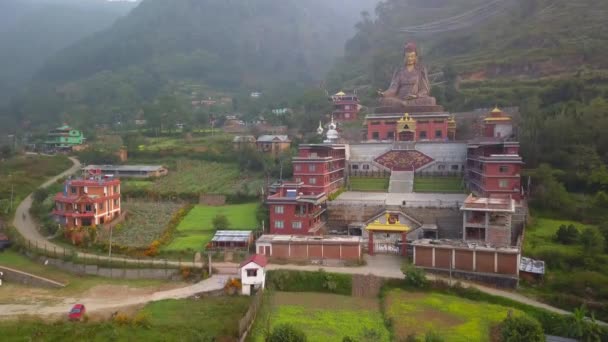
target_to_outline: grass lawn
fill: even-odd
[[[220,194],[228,194],[240,191],[247,194],[255,195],[263,183],[261,176],[257,174],[247,174],[240,172],[236,164],[210,162],[182,159],[176,161],[175,168],[171,168],[167,176],[157,179],[149,189],[159,193],[178,193],[197,194],[201,193]]]
[[[414,192],[428,192],[451,193],[464,193],[463,182],[462,177],[443,177],[421,176],[414,176]]]
[[[31,155],[24,156],[16,156],[0,162],[0,216],[7,215],[10,207],[11,189],[13,193],[13,210],[17,207],[20,202],[30,193],[37,189],[45,180],[62,172],[69,168],[72,164],[70,160],[64,155],[52,156],[54,157]]]
[[[126,220],[114,228],[112,239],[114,243],[124,246],[135,247],[144,247],[148,246],[155,240],[159,238],[166,229],[170,221],[177,212],[183,206],[182,204],[170,202],[125,201],[123,206],[128,212]],[[109,238],[109,234],[103,230],[100,230],[100,239],[106,242]]]
[[[256,218],[258,203],[246,203],[248,204],[228,205],[215,207],[198,205],[193,208],[178,226],[174,235],[174,240],[162,250],[171,251],[176,251],[189,249],[200,250],[210,241],[214,234],[212,220],[216,215],[221,214],[227,217],[230,224],[229,229],[238,230],[255,230],[258,226]]]
[[[389,178],[381,178],[359,177],[350,177],[350,187],[352,191],[382,191],[384,192],[388,190],[389,186]]]
[[[159,280],[128,280],[114,279],[90,276],[78,276],[53,267],[44,265],[36,262],[12,250],[8,250],[0,253],[0,265],[13,268],[67,284],[64,288],[52,290],[52,294],[58,297],[77,294],[99,285],[127,285],[131,287],[145,287],[162,285],[167,282]],[[12,284],[6,283],[2,286],[3,290],[0,294],[0,299],[10,292],[10,288],[4,286]],[[18,293],[22,287],[17,284],[16,292]]]
[[[92,322],[75,324],[65,321],[60,321],[50,324],[39,321],[23,319],[18,321],[8,321],[0,322],[0,329],[3,333],[3,339],[9,341],[59,341],[63,340],[68,341],[233,341],[236,337],[238,320],[247,312],[251,297],[209,297],[199,300],[168,300],[156,302],[146,305],[137,315],[147,317],[150,326],[145,327],[133,324],[121,324],[110,322]]]
[[[594,226],[585,225],[578,222],[563,220],[550,219],[541,217],[536,217],[531,225],[527,226],[526,229],[523,251],[526,256],[540,256],[547,252],[558,252],[563,255],[573,257],[582,253],[582,245],[578,244],[568,245],[561,244],[554,239],[556,233],[560,226],[572,224],[578,229],[579,233],[588,228],[593,228]]]
[[[473,301],[453,296],[435,293],[410,292],[399,289],[394,289],[389,291],[384,299],[385,303],[386,316],[392,320],[395,340],[404,340],[410,334],[421,336],[430,331],[437,333],[447,341],[489,341],[492,328],[506,318],[509,310],[516,314],[522,313],[517,310],[493,304]]]
[[[264,333],[265,325],[269,314],[271,327],[285,323],[291,323],[306,333],[308,340],[312,342],[323,341],[341,341],[343,337],[349,336],[358,341],[390,341],[390,335],[384,323],[380,310],[378,300],[374,298],[363,298],[329,294],[290,292],[276,292],[262,311],[257,318],[250,336],[249,341],[264,341]]]

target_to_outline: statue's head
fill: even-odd
[[[417,58],[416,44],[414,42],[410,42],[405,45],[404,50],[404,56],[405,64],[409,66],[414,65],[417,63],[418,56]]]

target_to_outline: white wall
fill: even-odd
[[[264,289],[265,283],[265,269],[254,263],[250,262],[242,267],[240,271],[242,287],[242,295],[250,295],[250,285],[254,285],[255,289]],[[257,276],[253,277],[247,277],[247,269],[257,269]]]

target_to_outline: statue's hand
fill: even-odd
[[[378,96],[383,97],[384,97],[384,92],[381,90],[377,90],[377,92]]]
[[[417,99],[418,97],[418,95],[412,94],[408,95],[407,94],[407,99],[409,100],[413,99]]]

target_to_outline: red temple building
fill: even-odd
[[[55,207],[53,213],[60,224],[67,228],[86,226],[92,226],[109,222],[121,215],[120,180],[115,178],[102,176],[100,172],[92,171],[88,177],[80,179],[67,180],[65,183],[64,191],[55,195]]]
[[[512,198],[519,201],[522,197],[521,184],[521,170],[523,162],[519,152],[519,142],[512,141],[513,129],[511,118],[496,108],[484,120],[483,137],[469,141],[467,148],[467,182],[471,191],[478,196],[485,197],[500,195]]]
[[[371,114],[366,116],[365,120],[367,127],[367,141],[446,141],[455,139],[456,123],[454,119],[449,113],[443,112],[426,112],[428,113],[395,114]]]
[[[334,119],[338,121],[352,121],[357,120],[359,109],[359,100],[357,96],[353,94],[347,94],[343,92],[339,92],[330,97],[333,103],[333,109],[332,114]]]
[[[320,215],[325,211],[324,206],[327,196],[336,191],[344,185],[346,154],[346,146],[335,144],[311,144],[299,146],[299,154],[293,158],[294,182],[284,182],[277,186],[274,194],[267,197],[270,213],[270,234],[294,234],[299,235],[320,234],[324,225]]]

